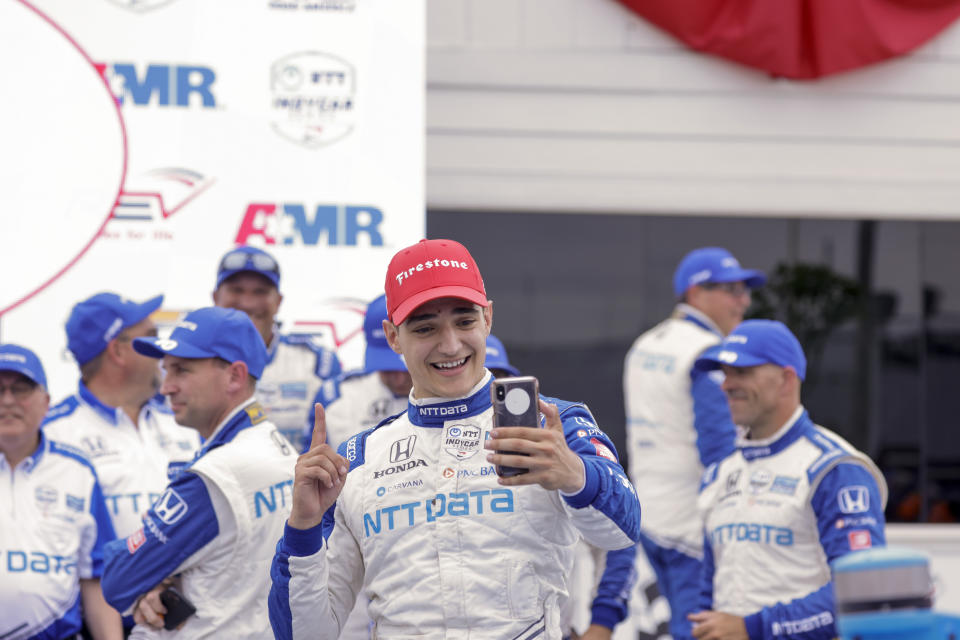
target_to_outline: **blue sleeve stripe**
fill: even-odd
[[[271,587],[268,598],[268,612],[270,622],[275,638],[283,640],[292,639],[292,614],[290,606],[289,585],[291,577],[289,569],[289,556],[283,549],[285,540],[281,539],[277,545],[276,552],[272,562],[270,571],[271,579]]]
[[[581,492],[573,496],[562,496],[568,505],[576,509],[591,506],[602,513],[619,527],[622,532],[635,542],[639,539],[640,519],[640,510],[633,488],[619,463],[599,454],[605,447],[616,458],[616,449],[606,434],[598,428],[594,419],[585,405],[544,398],[548,402],[553,402],[560,408],[566,440],[569,446],[583,461],[585,473],[585,484]]]
[[[104,561],[104,551],[107,543],[117,538],[99,483],[95,482],[93,486],[89,500],[90,504],[90,512],[95,521],[97,533],[95,542],[91,553],[92,569],[92,577],[102,577]]]
[[[107,544],[105,552],[106,564],[101,582],[101,586],[107,602],[120,612],[124,612],[144,593],[170,575],[190,556],[213,540],[220,531],[217,515],[203,480],[195,474],[186,472],[179,475],[144,516],[144,527],[128,539],[114,541]],[[138,535],[139,540],[128,548],[128,542]]]

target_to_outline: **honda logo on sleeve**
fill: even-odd
[[[167,525],[172,525],[181,519],[188,509],[187,503],[172,488],[168,488],[161,496],[153,506],[154,511],[163,523]]]
[[[847,514],[862,513],[869,510],[869,495],[867,487],[858,485],[844,487],[838,493],[838,500],[839,506],[842,512]]]
[[[414,449],[417,436],[413,435],[406,438],[396,441],[391,445],[390,454],[390,462],[394,463],[406,461],[412,456]]]

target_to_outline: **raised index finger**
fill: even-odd
[[[313,449],[325,443],[326,441],[326,435],[325,416],[323,406],[319,403],[315,403],[314,408],[314,426],[311,439],[310,449]]]

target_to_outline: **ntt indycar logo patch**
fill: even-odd
[[[444,259],[434,259],[416,265],[398,273],[394,276],[399,284],[403,284],[403,281],[410,278],[414,273],[432,269],[449,268],[468,270],[469,268],[468,264],[463,261],[455,261]]]

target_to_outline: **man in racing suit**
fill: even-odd
[[[256,378],[262,374],[267,355],[262,339],[248,316],[239,311],[210,307],[194,311],[178,322],[169,339],[138,337],[133,344],[139,353],[163,360],[166,375],[161,390],[168,397],[177,422],[198,430],[205,443],[192,463],[179,473],[144,517],[143,527],[132,535],[107,545],[102,587],[107,601],[120,612],[134,611],[136,637],[223,638],[272,638],[266,608],[269,586],[268,569],[277,537],[281,534],[289,510],[296,451],[268,420],[254,397]],[[164,608],[159,595],[171,582],[179,585],[183,594],[197,609],[175,632],[162,631]]]
[[[749,290],[761,286],[766,279],[761,272],[741,268],[739,262],[725,249],[709,247],[690,251],[677,266],[672,285],[679,302],[671,316],[636,339],[626,357],[624,369],[624,394],[631,476],[644,509],[641,543],[658,582],[658,586],[671,608],[670,632],[674,640],[689,639],[690,626],[685,617],[694,610],[699,587],[702,553],[702,533],[696,510],[697,489],[703,469],[733,451],[735,432],[725,398],[717,383],[706,374],[692,369],[695,359],[707,348],[716,344],[740,322],[750,302]]]
[[[257,384],[257,397],[270,419],[295,446],[299,445],[304,416],[312,413],[312,401],[323,382],[341,374],[341,365],[332,344],[322,344],[318,336],[306,334],[280,334],[276,318],[283,297],[279,290],[280,276],[279,265],[273,256],[256,247],[242,246],[229,251],[220,259],[213,299],[215,306],[245,311],[254,323],[268,349],[267,365]]]
[[[640,510],[635,491],[617,461],[611,441],[598,429],[585,405],[540,398],[541,428],[493,428],[489,373],[484,366],[485,342],[493,319],[477,265],[462,244],[447,240],[426,240],[396,253],[388,268],[385,287],[389,317],[383,326],[390,347],[403,355],[414,383],[406,413],[349,439],[335,452],[326,442],[320,406],[310,450],[299,458],[294,484],[293,508],[271,568],[270,618],[277,638],[335,638],[359,592],[369,599],[376,637],[561,638],[559,610],[565,600],[573,547],[579,536],[604,549],[623,548],[638,539]],[[529,471],[521,475],[499,479],[493,465],[517,466]],[[579,436],[577,430],[586,427],[594,431]]]
[[[157,361],[134,352],[131,341],[139,337],[156,335],[157,330],[150,316],[162,303],[163,295],[138,303],[111,293],[100,293],[75,305],[66,324],[68,347],[80,367],[78,391],[53,407],[47,415],[43,428],[49,438],[82,451],[94,465],[117,536],[126,537],[141,527],[141,517],[163,491],[170,478],[191,460],[201,442],[196,431],[177,425],[169,409],[156,396],[161,379]]]
[[[104,601],[100,586],[104,545],[115,536],[94,468],[79,451],[49,440],[40,426],[49,405],[45,372],[37,356],[27,348],[3,343],[0,347],[0,639],[14,640],[76,637],[84,621],[95,640],[118,640],[123,637],[120,616]]]
[[[690,615],[694,638],[712,640],[830,639],[836,637],[834,597],[829,562],[852,551],[885,544],[883,512],[887,496],[886,482],[872,461],[833,432],[814,424],[800,403],[800,386],[806,372],[806,361],[799,342],[781,322],[752,319],[741,324],[716,347],[709,350],[694,365],[700,370],[723,369],[723,384],[735,422],[747,429],[733,454],[705,469],[698,506],[705,526],[705,557],[699,612]]]
[[[320,402],[325,409],[326,426],[328,441],[334,448],[356,433],[375,426],[385,419],[406,409],[408,395],[412,386],[412,381],[403,361],[387,344],[382,324],[387,317],[385,296],[381,295],[368,305],[365,314],[363,327],[366,344],[363,370],[355,374],[345,374],[325,381],[315,396],[314,403]],[[313,428],[313,411],[311,407],[303,435],[303,451],[308,451]]]

